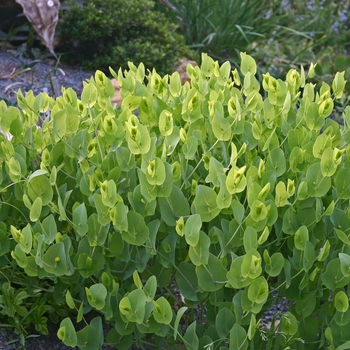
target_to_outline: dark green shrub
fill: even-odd
[[[291,69],[284,80],[265,74],[261,85],[256,78],[257,66],[251,55],[241,54],[240,72],[232,70],[228,61],[221,66],[203,54],[201,67],[187,66],[192,83],[181,86],[178,72],[163,78],[154,71],[145,73],[145,66],[129,64],[129,71],[111,72],[121,84],[123,104],[115,109],[110,100],[114,93],[110,80],[100,71],[86,83],[80,100],[72,89],[63,90],[63,95],[55,100],[44,93],[37,96],[17,94],[19,109],[0,101],[0,128],[11,137],[0,136],[0,303],[2,307],[9,289],[13,298],[8,298],[2,313],[15,309],[18,324],[39,310],[32,322],[44,326],[47,313],[61,322],[58,336],[66,345],[95,350],[104,342],[102,327],[105,322],[112,326],[106,340],[120,350],[147,343],[159,349],[249,349],[346,349],[350,343],[349,287],[350,283],[350,154],[350,106],[345,109],[343,126],[328,118],[333,109],[335,100],[341,98],[345,83],[343,72],[336,74],[331,85],[323,84],[319,91],[305,79],[314,75],[313,64],[308,73]],[[270,329],[264,329],[260,323],[263,312],[269,308],[276,294],[290,301],[288,312],[275,315]],[[26,309],[19,307],[25,298]]]
[[[71,9],[62,12],[62,18],[58,30],[63,45],[58,50],[65,52],[63,59],[70,62],[82,64],[84,68],[92,70],[100,69],[108,72],[108,66],[119,66],[126,69],[128,60],[137,63],[143,62],[146,67],[150,69],[154,68],[161,73],[167,73],[172,71],[176,59],[190,54],[184,44],[184,40],[182,36],[176,33],[176,26],[168,22],[164,15],[154,10],[154,2],[149,0],[87,0],[83,5],[77,4],[74,0],[66,3]]]

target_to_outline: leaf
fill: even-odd
[[[237,323],[235,323],[231,331],[230,332],[230,338],[229,349],[232,350],[244,350],[248,349],[248,345],[247,334],[244,328]]]
[[[58,277],[66,274],[68,268],[66,255],[64,243],[60,242],[50,246],[45,253],[42,258],[43,264],[45,271]]]
[[[198,278],[198,284],[204,291],[208,291],[213,292],[218,290],[222,288],[227,281],[227,276],[226,278],[227,271],[222,264],[218,258],[214,254],[209,253],[208,264],[204,265],[199,265],[195,267],[196,274]]]
[[[42,210],[42,201],[41,197],[37,197],[34,201],[30,210],[30,219],[32,222],[36,222],[39,218],[41,214]]]
[[[87,213],[85,203],[81,203],[74,209],[73,214],[73,224],[74,229],[78,234],[78,235],[82,237],[86,234],[88,230],[87,217]]]
[[[317,258],[318,261],[325,261],[327,258],[329,254],[330,250],[330,244],[328,240],[327,240],[324,245],[321,249]]]
[[[195,214],[199,214],[203,222],[209,222],[215,218],[220,212],[220,210],[217,205],[217,195],[214,190],[208,187],[202,185],[198,185],[195,197],[193,201],[193,208],[192,212]]]
[[[85,291],[86,293],[87,299],[90,305],[97,310],[101,310],[103,309],[105,305],[105,301],[107,294],[107,290],[105,286],[101,283],[96,283],[98,284],[94,284],[89,288],[85,287]]]
[[[199,214],[194,214],[189,217],[186,222],[184,227],[185,235],[186,242],[191,246],[196,246],[198,243],[199,239],[199,235],[202,224],[201,218]]]
[[[265,267],[265,271],[272,277],[278,276],[281,272],[284,266],[284,259],[282,254],[278,252],[273,254],[270,259],[271,259],[269,264],[266,263]]]
[[[241,223],[244,217],[245,209],[244,205],[237,200],[233,200],[231,206],[235,220],[239,223]]]
[[[250,215],[252,219],[256,222],[258,222],[264,220],[267,216],[268,212],[266,207],[264,203],[258,200],[255,200],[251,206],[250,211]]]
[[[335,296],[334,301],[334,305],[337,311],[343,313],[347,311],[349,307],[349,300],[348,296],[343,292],[345,291],[339,291]]]
[[[77,335],[77,345],[79,349],[86,350],[95,350],[100,348],[100,339],[101,335],[99,331],[95,328],[90,325],[87,325],[81,330],[76,333]]]
[[[279,330],[279,332],[287,336],[292,336],[296,334],[298,330],[298,326],[297,321],[295,317],[291,312],[288,311],[282,315]]]
[[[333,176],[336,171],[337,167],[333,159],[333,149],[332,147],[328,147],[323,153],[321,157],[320,166],[321,164],[321,171],[323,176]]]
[[[256,278],[260,275],[262,271],[261,262],[261,256],[257,250],[253,248],[243,256],[243,260],[241,269],[241,273],[244,278],[248,277],[252,279]]]
[[[331,181],[330,177],[325,177],[322,175],[320,163],[314,163],[308,168],[305,179],[307,184],[307,193],[309,197],[322,197],[327,194],[331,186]]]
[[[277,207],[281,207],[285,206],[288,200],[288,197],[286,187],[284,182],[282,181],[281,181],[276,185],[275,192],[275,202]]]
[[[246,166],[244,166],[241,168],[232,167],[229,172],[227,176],[226,182],[226,186],[229,193],[234,194],[242,192],[246,187],[247,183],[247,180],[244,174],[245,170],[246,170]]]
[[[241,59],[241,63],[240,68],[243,75],[247,75],[248,71],[249,72],[253,75],[255,75],[257,71],[257,68],[255,60],[250,56],[245,53],[240,52],[242,53],[240,55]]]
[[[350,349],[350,341],[347,341],[345,342],[341,345],[336,348],[335,350],[346,350]]]
[[[10,252],[10,240],[7,233],[6,226],[3,222],[0,222],[0,257]]]
[[[176,221],[178,217],[184,216],[188,216],[190,213],[190,207],[186,198],[182,192],[177,186],[173,185],[171,193],[169,197],[159,198],[158,199],[160,211],[162,218],[167,225],[172,226],[176,226]]]
[[[133,276],[133,280],[136,287],[137,288],[142,289],[143,287],[143,285],[138,272],[139,271],[135,270],[132,275]]]
[[[39,197],[42,199],[42,206],[45,206],[49,204],[53,197],[53,192],[52,187],[48,178],[44,175],[40,175],[30,179],[28,182],[28,195],[33,202]]]
[[[236,321],[236,319],[234,315],[231,310],[230,310],[226,307],[225,307],[220,310],[216,316],[215,322],[216,330],[220,338],[227,338],[228,335],[234,325]]]
[[[186,299],[194,301],[198,301],[198,281],[194,266],[191,264],[183,262],[180,262],[176,271],[176,281],[181,293]]]
[[[204,265],[208,264],[209,256],[209,250],[211,243],[210,239],[207,234],[206,235],[203,231],[199,231],[199,240],[196,246],[190,246],[189,249],[188,253],[192,263],[197,266],[204,264]]]
[[[339,253],[340,267],[342,274],[346,277],[350,277],[350,255],[349,255],[345,253]]]
[[[88,228],[86,236],[88,240],[91,247],[99,246],[103,246],[107,238],[107,228],[98,221],[98,217],[96,213],[94,213],[88,218],[87,222],[87,226]]]
[[[152,301],[155,295],[157,287],[157,280],[156,276],[151,276],[147,281],[144,286],[143,289],[145,293],[147,298],[147,302],[148,302]]]
[[[65,297],[66,303],[70,309],[75,309],[75,304],[71,294],[69,290],[67,289]]]
[[[230,121],[223,116],[218,110],[215,110],[215,112],[212,119],[212,129],[215,136],[218,140],[223,141],[229,141],[231,137],[231,128]]]
[[[186,311],[187,311],[188,307],[184,306],[178,310],[174,324],[174,340],[176,340],[178,332],[179,325],[181,318]]]
[[[171,320],[172,320],[173,314],[171,307],[168,301],[162,296],[155,301],[153,301],[154,306],[153,313],[154,318],[158,323],[165,324],[170,324]]]
[[[147,165],[146,176],[147,181],[150,185],[157,186],[161,186],[164,182],[166,177],[165,166],[163,162],[160,158],[156,157],[156,158],[149,162],[148,167]]]
[[[304,251],[306,243],[309,239],[309,232],[306,226],[302,225],[304,226],[299,227],[294,236],[294,241],[295,247],[299,250]]]
[[[317,137],[313,145],[313,156],[317,158],[321,158],[324,151],[332,145],[332,141],[331,136],[324,133]]]
[[[198,337],[196,333],[196,321],[192,322],[187,328],[185,333],[183,337],[185,341],[185,346],[187,350],[197,350],[199,345],[199,341]]]
[[[266,280],[263,276],[260,276],[252,282],[252,283],[248,288],[248,297],[251,301],[259,304],[265,302],[267,299],[269,293],[269,289],[268,284]]]
[[[102,202],[105,206],[110,208],[114,207],[117,201],[117,192],[116,183],[112,180],[107,180],[102,183],[100,183],[100,188],[102,197]]]
[[[240,256],[235,259],[231,264],[230,270],[227,273],[227,277],[229,285],[233,288],[238,289],[242,288],[250,284],[250,283],[254,280],[246,276],[243,276],[242,271],[241,273],[244,257],[245,256]]]
[[[306,300],[298,301],[296,303],[296,312],[304,318],[306,318],[312,314],[314,312],[317,300],[317,299],[314,295],[310,295]]]
[[[122,232],[124,231],[128,231],[128,220],[127,218],[128,208],[122,201],[117,203],[117,204],[114,208],[110,209],[109,214],[111,220],[116,229]]]
[[[349,180],[350,176],[350,168],[341,168],[337,173],[334,180],[337,196],[340,199],[349,199],[350,197],[350,184]]]
[[[183,145],[182,148],[182,152],[186,159],[193,160],[197,152],[198,145],[198,141],[196,137],[194,136],[190,136]]]
[[[19,245],[22,251],[26,253],[27,254],[29,254],[32,248],[33,235],[31,226],[29,225],[31,224],[27,224],[22,230],[22,231],[20,234]]]
[[[121,234],[124,240],[129,243],[133,245],[140,246],[144,244],[147,240],[149,236],[149,230],[147,226],[143,217],[139,214],[130,210],[127,214],[128,226],[128,231],[122,231]]]
[[[111,221],[109,214],[108,207],[103,202],[102,195],[98,193],[95,193],[93,196],[94,203],[96,208],[98,221],[101,225],[105,226],[108,225]]]
[[[58,329],[57,334],[58,338],[63,341],[63,343],[67,346],[73,347],[73,348],[77,346],[77,334],[75,330],[74,326],[70,318],[66,317],[68,318],[63,319],[60,324],[60,328]]]
[[[334,289],[343,287],[349,283],[350,282],[350,278],[348,277],[344,277],[344,275],[341,268],[341,263],[339,258],[337,258],[332,260],[327,264],[326,269],[322,274],[321,277],[322,281],[326,287],[330,290],[334,290]],[[348,270],[348,260],[346,256],[343,263],[343,269],[345,270],[344,272],[348,273],[347,268]]]
[[[94,106],[97,100],[97,90],[96,86],[93,83],[89,83],[85,85],[81,95],[81,100],[85,108],[90,108]]]
[[[266,167],[266,171],[272,170],[276,175],[277,177],[281,176],[285,173],[286,169],[286,159],[283,150],[280,148],[274,148],[269,154],[267,158]]]
[[[255,229],[249,226],[248,226],[244,232],[243,241],[245,251],[247,252],[252,248],[256,248],[257,242],[257,233]]]
[[[141,324],[143,321],[145,313],[146,297],[145,292],[141,289],[136,289],[131,292],[126,296],[122,298],[119,304],[119,308],[121,313],[126,317],[129,322],[135,322]]]

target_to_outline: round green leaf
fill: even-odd
[[[189,253],[188,253],[192,263],[197,266],[204,264],[204,265],[208,264],[209,254],[209,250],[211,242],[210,239],[207,234],[206,235],[203,231],[199,231],[199,239],[198,244],[194,246],[190,245],[189,249]]]
[[[64,243],[60,242],[49,247],[43,256],[42,260],[45,271],[56,276],[62,276],[66,273],[68,268],[67,264],[65,248]]]
[[[130,210],[127,214],[128,226],[128,231],[122,231],[121,234],[123,238],[126,242],[136,246],[140,246],[144,244],[147,240],[149,236],[149,229],[145,223],[144,218],[139,214]]]
[[[214,254],[209,253],[208,265],[198,265],[195,269],[198,280],[199,286],[205,291],[209,291],[213,292],[218,290],[222,288],[227,281],[227,276],[226,278],[227,271],[222,264],[218,258]]]
[[[199,235],[202,224],[201,218],[199,214],[194,214],[189,217],[186,221],[184,230],[185,232],[185,238],[187,243],[191,246],[196,246],[198,243],[199,239]]]
[[[85,203],[82,203],[76,207],[73,212],[73,219],[74,229],[78,234],[78,235],[83,237],[87,232],[88,230],[87,217],[87,213]]]
[[[41,214],[42,210],[42,201],[41,197],[37,197],[34,201],[31,207],[30,212],[30,219],[32,222],[36,222],[39,218]]]
[[[128,321],[137,323],[141,324],[143,321],[145,313],[146,300],[147,300],[145,293],[142,289],[136,289],[131,292],[120,301],[119,306],[120,312],[126,317]]]
[[[226,338],[229,333],[234,325],[236,320],[235,315],[226,307],[225,307],[220,310],[216,316],[215,324],[217,333],[218,333],[219,337],[224,338],[222,339]]]
[[[89,108],[93,107],[95,104],[97,100],[97,90],[96,86],[92,83],[90,83],[85,85],[81,95],[81,100],[84,106],[84,107]]]
[[[298,330],[298,326],[297,321],[295,317],[291,312],[288,311],[282,315],[279,330],[279,332],[287,336],[292,336],[296,334]]]
[[[340,291],[335,295],[334,302],[335,307],[337,310],[338,311],[343,313],[347,311],[349,307],[349,300],[348,296],[343,292],[345,291]]]
[[[40,175],[33,178],[33,176],[28,182],[28,195],[33,202],[39,197],[42,199],[42,206],[45,206],[49,204],[53,197],[53,192],[52,187],[48,178],[44,175]]]
[[[92,285],[90,288],[85,287],[85,290],[89,304],[97,310],[99,310],[103,309],[105,305],[105,301],[107,294],[107,290],[105,286],[101,283],[100,283]]]
[[[158,323],[165,324],[170,324],[171,320],[172,320],[173,314],[171,307],[168,301],[162,296],[155,301],[153,301],[154,307],[153,314],[154,318]]]
[[[203,222],[209,222],[217,216],[221,212],[217,205],[217,196],[216,192],[212,189],[203,185],[199,185],[197,188],[196,195],[193,201],[193,208],[195,214],[199,214]]]
[[[252,282],[252,283],[248,288],[248,297],[250,301],[260,304],[266,301],[269,293],[269,289],[268,284],[265,278],[266,277],[260,276]]]
[[[331,186],[331,181],[330,177],[327,177],[323,176],[320,163],[314,163],[308,168],[305,179],[307,184],[307,195],[310,197],[322,197],[327,194]]]
[[[261,256],[259,253],[256,249],[252,248],[248,253],[244,255],[241,270],[241,274],[244,278],[249,277],[249,278],[254,279],[258,277],[262,272],[261,261]]]
[[[241,63],[240,68],[243,75],[247,75],[248,71],[249,72],[253,75],[255,75],[257,71],[257,66],[255,60],[250,56],[245,53],[240,52],[242,53],[240,54],[241,58]]]
[[[245,329],[237,323],[236,322],[230,332],[230,340],[229,349],[232,350],[247,350],[249,345],[247,337],[247,333]]]
[[[247,166],[244,166],[241,168],[232,167],[227,175],[226,184],[227,189],[230,194],[240,193],[241,192],[245,189],[247,184],[247,180],[244,174],[246,167]]]
[[[272,277],[278,276],[282,270],[284,266],[284,259],[282,254],[278,252],[273,254],[270,259],[271,259],[270,263],[265,265],[265,271]]]
[[[350,184],[349,180],[350,176],[350,168],[341,168],[337,173],[334,181],[338,199],[349,199],[350,197]]]
[[[67,317],[61,321],[59,330],[57,331],[57,335],[60,340],[62,340],[65,345],[75,348],[77,344],[77,334],[75,330],[74,326],[70,318]]]
[[[258,222],[264,220],[267,216],[268,213],[267,208],[264,203],[258,200],[255,200],[252,205],[250,209],[250,215],[252,219],[256,222]]]
[[[309,239],[309,233],[307,227],[303,225],[297,230],[294,236],[294,241],[295,247],[299,250],[304,251],[306,243]]]
[[[160,158],[156,157],[156,158],[149,162],[148,167],[147,165],[146,176],[147,182],[151,185],[157,186],[161,186],[164,183],[166,176],[165,166],[163,162]]]

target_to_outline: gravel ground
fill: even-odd
[[[24,93],[32,89],[36,95],[44,91],[53,96],[59,96],[61,91],[61,86],[72,87],[80,96],[83,86],[83,81],[90,78],[94,73],[84,71],[79,68],[69,67],[63,65],[59,65],[59,69],[55,69],[55,60],[46,59],[30,67],[33,60],[16,57],[16,50],[8,49],[0,49],[0,100],[4,99],[10,104],[16,104],[16,91],[20,90]],[[19,336],[14,334],[4,327],[0,328],[0,350],[67,350],[72,348],[64,345],[57,337],[57,326],[51,325],[49,328],[50,335],[28,338],[23,348],[19,342]],[[269,328],[273,317],[276,313],[287,311],[289,303],[284,299],[276,301],[267,312],[264,313],[262,322],[265,327]],[[112,349],[111,347],[105,346],[103,350]],[[28,71],[21,73],[25,68],[30,68]],[[52,81],[55,88],[52,89]],[[0,325],[2,320],[0,318]],[[134,347],[131,349],[138,349]]]
[[[63,86],[67,88],[72,87],[80,96],[83,86],[83,81],[91,77],[94,73],[84,71],[79,68],[69,67],[61,64],[55,68],[56,62],[54,59],[45,59],[36,63],[32,59],[16,57],[16,50],[10,49],[0,49],[0,99],[4,98],[11,104],[16,104],[16,93],[20,88],[23,93],[33,89],[35,95],[45,91],[51,96],[59,96],[61,93],[61,87]]]

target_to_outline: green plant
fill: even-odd
[[[179,30],[184,35],[186,43],[193,49],[198,51],[207,53],[222,63],[228,60],[238,68],[240,60],[239,56],[242,51],[249,51],[253,52],[255,48],[260,46],[260,42],[272,37],[278,38],[283,38],[289,30],[284,26],[288,26],[289,21],[281,8],[281,2],[266,0],[241,1],[227,0],[174,0],[173,3],[179,10],[180,14],[159,4],[157,5],[157,9],[163,12],[175,23],[179,24]],[[294,35],[299,38],[300,34],[295,29]]]
[[[101,69],[107,72],[109,66],[118,65],[126,69],[128,60],[137,63],[143,62],[147,68],[155,68],[160,72],[167,73],[172,71],[177,59],[190,54],[184,43],[183,37],[175,32],[176,26],[169,23],[163,15],[153,10],[154,2],[147,0],[132,0],[128,1],[118,0],[87,0],[83,6],[73,1],[65,2],[69,7],[69,11],[62,11],[62,20],[58,29],[59,35],[63,44],[61,50],[66,53],[62,58],[71,62],[82,64],[86,69]]]
[[[2,273],[1,278],[12,285],[14,277],[24,285],[29,282],[40,291],[45,290],[45,306],[52,318],[60,309],[58,337],[67,345],[96,350],[104,343],[102,328],[105,322],[112,326],[105,342],[123,350],[136,343],[140,348],[146,344],[156,348],[173,349],[181,345],[188,349],[275,349],[344,349],[350,343],[348,286],[350,282],[349,140],[350,106],[345,109],[343,126],[328,118],[345,85],[344,73],[336,73],[331,85],[323,84],[319,91],[305,79],[314,75],[314,65],[310,66],[308,74],[291,68],[284,81],[265,73],[261,86],[256,77],[257,67],[253,58],[243,52],[239,71],[232,71],[229,62],[220,65],[207,55],[203,55],[201,67],[187,67],[191,82],[181,86],[178,72],[162,77],[153,70],[146,74],[144,65],[129,64],[129,70],[110,71],[120,82],[123,102],[120,108],[115,108],[110,101],[114,93],[110,80],[100,71],[86,83],[80,100],[72,89],[63,90],[63,95],[55,100],[44,93],[37,96],[18,93],[19,109],[0,102],[0,125],[4,133],[11,133],[11,140],[0,135],[0,249]],[[274,292],[290,301],[288,312],[282,314],[279,326],[274,320],[270,330],[259,324],[263,313],[274,300]],[[261,87],[267,96],[260,95]]]
[[[350,3],[348,0],[341,0],[336,2],[328,0],[308,0],[308,2],[296,0],[285,0],[284,3],[283,10],[292,17],[293,24],[299,23],[299,26],[301,30],[309,32],[313,39],[322,39],[318,44],[318,50],[330,46],[339,53],[344,53],[344,50],[349,49],[349,35],[348,30]]]

